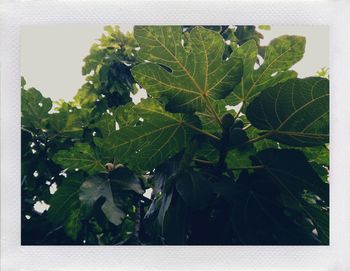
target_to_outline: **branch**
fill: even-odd
[[[183,124],[192,129],[193,130],[194,130],[202,134],[212,138],[216,140],[220,140],[220,138],[208,132],[198,128],[186,122],[183,122]]]
[[[239,147],[250,143],[254,143],[262,140],[268,137],[274,133],[274,131],[269,131],[271,132],[268,132],[262,135],[249,140],[243,143],[236,147]]]

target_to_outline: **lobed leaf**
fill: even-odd
[[[44,129],[46,126],[49,117],[48,113],[51,109],[52,103],[51,99],[43,97],[41,93],[37,90],[33,88],[26,90],[22,88],[21,93],[21,103],[22,121],[22,125],[26,127],[34,128],[39,129]]]
[[[82,184],[80,193],[79,194],[79,198],[83,206],[88,209],[92,209],[95,203],[101,198],[105,200],[101,207],[102,210],[108,220],[112,223],[116,225],[121,224],[123,219],[125,215],[123,211],[117,206],[114,200],[109,179],[105,179],[101,177],[95,176],[90,177]]]
[[[143,123],[138,126],[129,126],[113,132],[107,139],[95,138],[95,143],[100,149],[102,154],[107,157],[113,158],[120,163],[127,164],[128,167],[135,170],[139,169],[146,170],[151,170],[155,167],[173,156],[189,144],[193,131],[187,126],[198,126],[198,119],[193,116],[189,116],[181,114],[173,114],[165,111],[159,103],[151,100],[146,100],[135,106],[130,110],[133,110],[143,118]]]
[[[317,77],[311,77],[303,79],[293,79],[275,86],[264,91],[251,103],[247,109],[247,117],[253,126],[265,132],[270,139],[292,146],[314,146],[321,145],[329,141],[329,80]]]
[[[139,57],[149,62],[143,63],[136,66],[131,70],[134,77],[151,96],[156,98],[163,97],[167,98],[167,104],[166,108],[172,112],[182,112],[203,111],[211,107],[211,103],[215,100],[225,98],[233,89],[240,79],[242,74],[242,66],[240,58],[232,57],[227,60],[223,61],[222,57],[225,45],[223,39],[219,33],[202,27],[195,27],[190,31],[187,49],[182,44],[182,28],[179,26],[136,26],[134,29],[135,37],[141,48],[139,52]]]
[[[243,64],[243,76],[239,85],[237,85],[232,93],[227,99],[229,104],[234,105],[241,103],[247,104],[264,89],[275,85],[297,76],[296,72],[288,70],[303,57],[305,46],[305,38],[300,36],[291,36],[285,35],[272,40],[266,49],[264,57],[264,62],[255,70],[255,64],[257,60],[258,50],[256,41],[252,40],[247,41],[234,52],[234,56],[242,58]]]
[[[61,150],[56,153],[53,158],[54,162],[60,165],[64,168],[68,168],[70,170],[75,170],[76,168],[85,171],[91,175],[92,175],[101,171],[106,171],[103,165],[96,155],[93,149],[89,144],[85,143],[76,143],[73,147],[68,150]]]

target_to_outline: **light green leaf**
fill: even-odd
[[[90,127],[94,128],[98,128],[99,129],[101,133],[103,138],[106,138],[112,133],[116,130],[116,125],[115,116],[107,113],[104,113],[100,118],[95,124]]]
[[[329,80],[323,78],[311,77],[303,79],[293,79],[275,86],[264,91],[251,103],[247,109],[247,117],[253,126],[265,132],[267,137],[276,141],[293,146],[312,146],[321,145],[329,141]]]
[[[198,120],[193,116],[188,116],[181,114],[173,114],[165,111],[159,103],[151,100],[145,100],[131,109],[143,118],[143,123],[138,126],[133,126],[125,127],[113,132],[107,139],[95,138],[95,142],[104,157],[109,157],[120,163],[127,164],[128,167],[135,170],[140,169],[147,170],[151,170],[158,165],[167,160],[187,146],[193,133],[189,126],[198,126]]]
[[[120,209],[118,207],[115,203],[113,196],[109,179],[105,179],[97,176],[90,177],[82,184],[80,193],[79,198],[84,207],[90,210],[99,198],[104,198],[105,200],[101,208],[107,219],[112,223],[116,225],[120,224],[125,216],[124,212]]]
[[[235,149],[228,151],[226,158],[227,167],[230,169],[234,169],[251,167],[252,163],[250,157],[255,154],[255,150],[252,146],[248,148],[243,150]]]
[[[21,101],[22,121],[22,125],[26,127],[34,128],[39,129],[44,129],[47,123],[49,115],[48,113],[51,109],[52,103],[51,99],[43,97],[41,93],[37,90],[33,88],[26,90],[22,88],[21,93]]]
[[[257,61],[258,49],[256,42],[253,40],[248,41],[238,48],[233,54],[237,57],[241,57],[243,61],[243,77],[240,84],[238,85],[227,99],[230,105],[235,105],[241,102],[247,104],[257,95],[263,90],[276,84],[298,76],[294,71],[287,71],[303,57],[305,47],[305,38],[298,36],[290,36],[286,35],[275,39],[270,42],[269,46],[267,46],[264,61],[258,69],[253,68]]]
[[[96,155],[94,151],[91,146],[86,143],[76,143],[71,149],[67,150],[62,150],[58,151],[53,158],[54,162],[60,165],[64,168],[68,168],[70,170],[74,170],[77,168],[86,172],[92,175],[99,172],[106,170],[103,165]]]
[[[269,25],[259,25],[258,28],[262,30],[271,30],[271,26]]]
[[[222,60],[225,44],[223,39],[219,33],[200,27],[195,27],[190,31],[188,45],[185,50],[182,44],[182,28],[179,26],[137,26],[134,28],[135,36],[141,48],[138,56],[149,62],[137,65],[132,70],[132,74],[139,83],[153,97],[163,97],[167,99],[167,109],[173,112],[186,112],[211,110],[212,102],[218,99],[225,98],[233,89],[240,79],[242,74],[242,68],[241,59],[232,57],[224,61]]]
[[[254,141],[254,146],[257,152],[268,148],[279,148],[278,142],[271,140],[263,140],[255,142]],[[250,128],[246,130],[247,134],[250,139],[252,139],[256,138],[260,136],[261,130],[258,129],[252,126]]]

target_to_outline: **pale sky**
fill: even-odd
[[[61,25],[27,26],[23,27],[21,38],[21,66],[22,74],[25,78],[29,87],[34,87],[41,91],[45,97],[49,97],[54,100],[63,99],[67,101],[71,100],[77,91],[84,82],[84,78],[81,74],[81,69],[83,65],[83,58],[89,54],[90,46],[102,35],[104,25]],[[323,67],[329,67],[329,36],[328,27],[314,26],[271,26],[271,31],[258,30],[265,35],[261,45],[267,45],[271,39],[285,34],[292,35],[300,35],[306,37],[306,47],[304,58],[292,68],[299,73],[300,78],[314,75],[319,70]],[[123,26],[122,24],[121,31],[132,31],[133,26],[129,25]]]

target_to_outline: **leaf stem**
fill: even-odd
[[[252,124],[249,124],[242,129],[244,130],[248,130],[251,126],[252,128]]]
[[[249,140],[241,144],[241,145],[239,146],[244,145],[251,143],[254,143],[262,140],[273,134],[274,131],[270,131],[262,135]]]
[[[240,113],[241,113],[244,106],[244,101],[243,101],[241,106],[235,116],[234,119],[235,120],[239,117]]]
[[[210,165],[216,164],[214,162],[200,159],[196,158],[193,158],[193,162],[194,161],[205,164],[212,164]]]
[[[208,132],[198,128],[195,126],[186,122],[184,122],[182,123],[191,129],[196,131],[202,134],[212,138],[216,140],[220,140],[220,138]]]
[[[240,167],[228,168],[231,170],[238,170],[253,169],[261,169],[265,167],[262,165],[258,165],[260,166],[252,166],[244,167]]]

